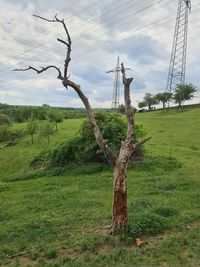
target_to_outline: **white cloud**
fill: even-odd
[[[0,31],[1,39],[0,46],[1,52],[0,75],[0,102],[4,102],[20,104],[41,104],[46,103],[59,106],[82,106],[81,102],[71,90],[67,91],[63,88],[61,82],[56,79],[57,73],[53,70],[37,76],[34,72],[15,73],[10,71],[17,67],[25,67],[31,65],[38,67],[53,64],[63,67],[65,50],[64,46],[56,41],[57,36],[63,38],[64,31],[60,25],[50,23],[36,19],[32,16],[33,12],[50,18],[56,13],[65,18],[71,34],[73,44],[72,49],[72,61],[70,67],[71,77],[82,86],[91,101],[92,107],[111,107],[113,84],[113,77],[106,75],[105,71],[114,68],[118,54],[125,65],[133,69],[134,80],[133,87],[133,102],[136,106],[146,92],[156,92],[165,88],[175,21],[177,2],[164,0],[148,9],[143,9],[158,1],[153,0],[149,1],[129,1],[125,0],[119,1],[108,0],[98,1],[82,1],[68,0],[53,1],[45,0],[41,1],[29,0],[0,0],[1,5],[0,16],[1,27]],[[193,0],[194,9],[190,19],[187,70],[187,80],[200,87],[199,75],[200,41],[198,35],[198,25],[196,21],[198,17],[199,5],[198,0]]]

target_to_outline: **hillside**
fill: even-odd
[[[110,168],[100,164],[75,165],[60,169],[58,168],[47,171],[29,171],[28,166],[31,159],[47,146],[47,141],[43,138],[35,137],[35,144],[31,145],[29,136],[24,137],[13,147],[4,147],[0,144],[0,266],[118,266],[200,266],[200,260],[200,140],[199,136],[200,128],[200,109],[187,107],[181,113],[174,110],[167,112],[158,111],[147,113],[137,114],[137,121],[143,124],[148,134],[153,138],[146,146],[146,159],[130,167],[128,173],[129,223],[140,228],[144,246],[138,250],[134,245],[134,240],[121,240],[105,234],[104,226],[110,224],[111,218],[112,190],[112,172]],[[61,141],[71,138],[78,130],[81,123],[81,119],[66,120],[59,125],[59,130],[51,139],[50,147]],[[18,257],[9,258],[5,255],[13,255],[22,252],[27,252]],[[18,124],[14,127],[25,127],[25,124]]]

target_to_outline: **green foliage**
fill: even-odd
[[[34,142],[33,135],[37,132],[38,126],[38,121],[31,119],[30,118],[27,124],[27,132],[30,136],[31,134],[32,145]]]
[[[128,237],[130,237],[134,239],[137,238],[144,237],[142,236],[156,235],[164,232],[165,230],[170,228],[170,226],[169,221],[162,217],[156,214],[152,213],[143,213],[136,216],[135,217],[133,222],[129,226],[130,229],[128,233]]]
[[[41,136],[47,137],[48,141],[48,145],[50,141],[50,135],[53,135],[54,129],[53,130],[54,126],[51,122],[46,121],[42,123],[40,123],[39,130]]]
[[[55,124],[56,128],[57,131],[57,123],[61,123],[63,120],[63,114],[59,112],[55,111],[51,111],[53,110],[49,111],[47,115],[47,119],[51,122]]]
[[[173,96],[173,98],[175,102],[175,103],[179,104],[179,107],[181,107],[183,103],[184,102],[193,98],[194,97],[194,93],[198,90],[197,89],[193,84],[185,84],[181,85],[177,85],[175,92]]]
[[[14,141],[19,138],[23,136],[24,136],[25,133],[23,129],[16,129],[12,127],[10,127],[7,125],[2,125],[4,126],[0,126],[0,142],[10,141]]]
[[[8,115],[4,114],[0,114],[0,126],[7,125],[8,126],[12,125],[12,123],[11,119]]]
[[[135,212],[135,211],[139,211],[143,210],[152,206],[152,201],[147,198],[140,198],[136,200],[130,204],[130,206],[131,210]]]
[[[45,249],[44,253],[45,257],[49,258],[47,259],[52,259],[56,258],[57,254],[56,250],[54,249],[56,248],[50,247],[49,247]]]
[[[85,109],[76,109],[70,108],[72,109],[67,109],[67,110],[63,112],[64,119],[73,119],[82,118],[86,118],[86,113]]]
[[[121,104],[120,104],[118,108],[118,112],[122,114],[125,114],[126,110],[125,109],[125,105]]]
[[[157,100],[159,104],[161,102],[163,105],[163,109],[165,108],[166,102],[167,104],[170,100],[171,102],[172,96],[173,94],[171,93],[166,92],[162,93],[159,93],[155,95],[155,97]]]
[[[10,130],[9,126],[5,124],[5,125],[0,126],[0,142],[6,141],[9,140]]]
[[[79,135],[68,141],[63,142],[56,147],[50,151],[44,151],[31,162],[31,166],[37,166],[38,164],[46,162],[49,166],[59,166],[64,165],[68,163],[77,161],[86,162],[106,162],[105,158],[99,147],[96,142],[90,123],[86,119],[80,128]],[[103,136],[105,140],[107,140],[110,147],[116,152],[120,149],[121,141],[126,138],[127,124],[125,118],[121,114],[115,113],[111,113],[99,112],[94,115],[99,126]],[[144,131],[142,125],[138,124],[136,127],[136,139],[138,140],[144,136]],[[143,157],[143,150],[141,146],[135,152],[134,157]]]
[[[157,214],[157,218],[161,219],[167,229],[161,235],[142,238],[143,244],[141,249],[135,248],[134,238],[130,236],[128,246],[117,238],[106,234],[105,226],[111,224],[112,186],[113,181],[111,168],[101,168],[104,164],[75,164],[61,168],[51,168],[49,172],[41,170],[35,171],[29,176],[28,165],[32,158],[43,150],[47,145],[46,139],[40,138],[34,146],[29,146],[29,135],[17,140],[17,145],[0,149],[0,266],[16,266],[16,258],[8,259],[5,255],[12,255],[31,250],[31,252],[18,257],[18,266],[23,267],[30,265],[41,267],[58,266],[81,267],[92,266],[96,267],[155,266],[199,266],[200,256],[200,201],[199,178],[200,168],[199,163],[200,141],[199,137],[200,119],[200,107],[186,107],[183,113],[173,109],[164,114],[159,111],[142,114],[136,113],[136,121],[144,125],[148,132],[153,137],[151,141],[145,145],[146,155],[145,160],[130,167],[127,174],[129,219],[130,231],[135,220],[142,216],[141,220],[150,214]],[[50,144],[52,148],[64,139],[73,137],[81,124],[81,120],[65,120]],[[55,248],[57,256],[49,260],[46,252]],[[21,128],[26,126],[18,123],[11,128]],[[171,209],[178,211],[177,215],[172,216]],[[16,182],[8,182],[16,177]]]
[[[147,106],[147,103],[144,101],[140,102],[139,101],[138,106],[139,108],[143,108]]]
[[[148,107],[149,110],[151,110],[153,105],[159,104],[158,103],[158,102],[157,98],[150,93],[146,93],[144,97],[144,101],[139,103],[139,105],[138,103],[139,108]]]
[[[178,213],[179,212],[174,209],[167,207],[159,207],[155,209],[154,208],[153,212],[161,216],[166,217],[170,217],[177,216]]]

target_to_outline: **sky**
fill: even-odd
[[[178,1],[160,0],[80,0],[0,0],[0,37],[0,103],[23,105],[39,105],[48,104],[52,106],[71,107],[82,107],[82,103],[72,89],[66,90],[62,85],[61,81],[57,79],[57,72],[51,70],[38,75],[34,71],[22,72],[12,72],[16,68],[25,68],[30,65],[36,68],[53,64],[63,70],[66,48],[63,44],[57,42],[57,38],[66,39],[62,26],[58,23],[49,23],[31,16],[35,14],[51,19],[56,13],[60,19],[64,18],[72,40],[71,62],[69,68],[70,79],[79,84],[89,99],[93,108],[111,108],[114,78],[113,73],[107,74],[106,71],[115,68],[118,55],[126,68],[131,68],[127,75],[134,78],[131,87],[131,93],[132,101],[135,107],[141,101],[145,93],[156,93],[165,91],[176,16]],[[198,14],[200,10],[199,0],[192,0],[192,12],[189,16],[189,25],[187,58],[186,81],[200,87],[200,20]],[[200,103],[200,95],[198,92],[195,98],[189,103]],[[123,103],[123,89],[121,86],[120,97],[120,103]]]

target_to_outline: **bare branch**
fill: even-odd
[[[71,45],[72,43],[70,35],[66,25],[64,19],[60,20],[57,16],[57,14],[56,14],[53,19],[47,19],[43,17],[37,15],[33,15],[33,16],[46,21],[49,22],[54,22],[52,23],[57,22],[62,23],[64,29],[67,36],[67,42],[61,39],[57,39],[59,42],[64,43],[67,47],[67,51],[64,67],[64,78],[67,79],[67,77],[68,67],[71,60]]]
[[[64,44],[69,47],[69,44],[65,41],[59,38],[57,38],[57,42],[58,41]]]
[[[102,136],[99,128],[97,124],[91,107],[87,97],[85,95],[81,89],[79,85],[68,79],[67,79],[63,81],[63,85],[67,88],[67,86],[68,86],[74,89],[83,103],[86,109],[88,119],[91,125],[92,126],[96,141],[107,159],[113,166],[115,165],[117,157],[115,153],[111,150],[107,144],[108,140],[104,140]]]
[[[29,68],[21,69],[15,69],[12,71],[24,71],[33,70],[39,74],[46,71],[51,68],[53,68],[57,70],[58,72],[58,79],[63,80],[64,78],[62,76],[61,72],[59,68],[53,65],[50,65],[46,67],[41,67],[41,69],[39,70],[31,66],[27,67]]]
[[[16,257],[21,256],[30,252],[31,250],[32,249],[21,252],[10,255],[6,255],[6,258],[10,258],[11,259]]]
[[[48,22],[58,22],[56,19],[57,14],[55,15],[55,19],[47,19],[38,15],[33,14],[34,17],[44,20]]]
[[[134,144],[134,148],[138,148],[137,147],[144,144],[152,138],[153,137],[145,137],[145,138],[138,142],[139,143]]]

